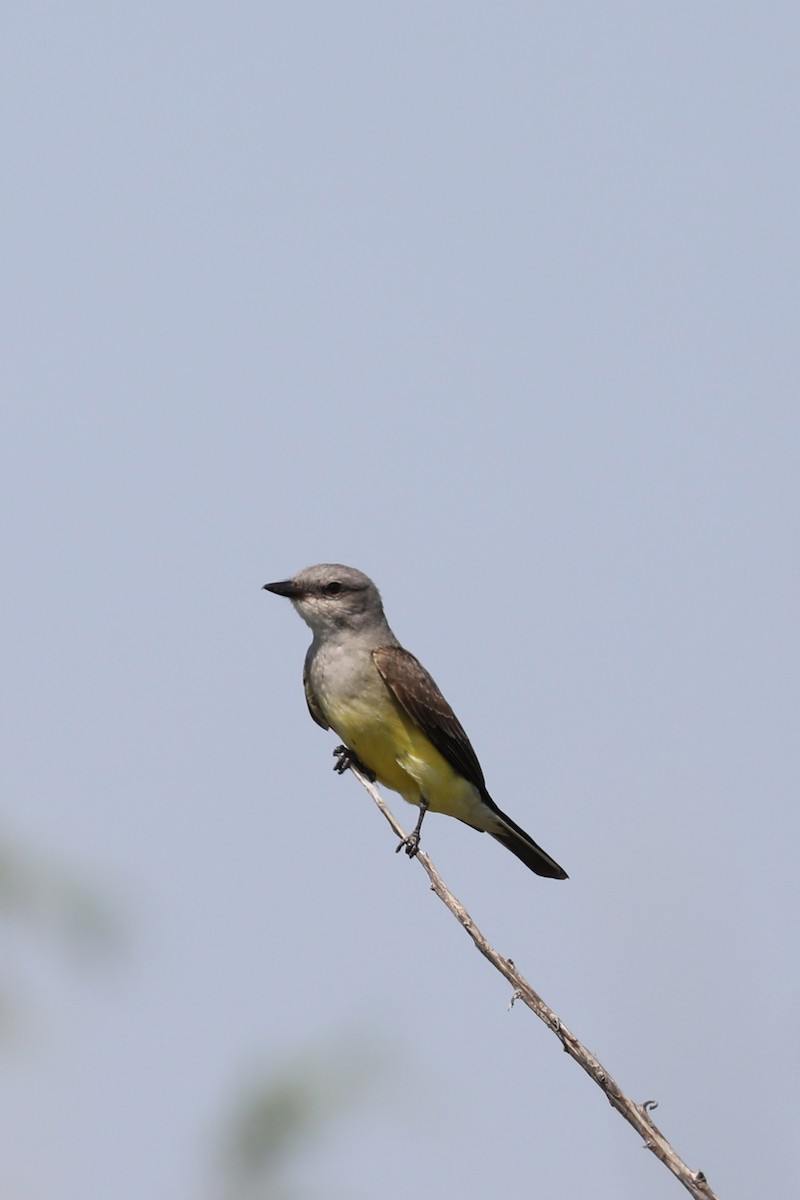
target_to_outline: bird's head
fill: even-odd
[[[357,569],[339,564],[319,564],[302,570],[290,579],[264,585],[265,590],[289,598],[299,614],[316,635],[322,636],[341,630],[357,630],[385,622],[380,594],[375,584],[367,576]]]

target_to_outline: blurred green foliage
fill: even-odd
[[[217,1121],[219,1151],[213,1200],[312,1200],[290,1180],[304,1159],[307,1163],[336,1123],[351,1115],[384,1067],[384,1055],[362,1034],[341,1037],[301,1054],[278,1069],[264,1069],[255,1073],[239,1087],[238,1095]],[[71,961],[85,962],[118,950],[123,940],[121,922],[100,889],[86,882],[77,872],[0,834],[0,928],[9,944],[15,937],[20,947],[67,953]],[[12,955],[4,954],[0,975],[0,1038],[7,1033],[20,1013],[31,1006],[11,968]]]
[[[31,851],[5,834],[0,834],[0,925],[9,941],[15,931],[23,936],[27,944],[33,941],[68,954],[73,961],[93,960],[118,948],[122,937],[122,925],[99,889],[85,882],[77,873],[60,862]],[[4,954],[0,977],[0,1036],[7,1030],[22,1003],[17,999],[20,984],[10,977],[9,954]]]
[[[245,1086],[223,1121],[221,1161],[221,1200],[305,1200],[305,1195],[290,1182],[290,1174],[303,1155],[309,1155],[336,1123],[350,1116],[367,1094],[385,1065],[384,1055],[361,1035],[348,1037],[297,1057],[278,1071],[269,1072]]]

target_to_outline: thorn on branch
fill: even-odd
[[[567,1036],[562,1026],[562,1022],[556,1015],[552,1015],[549,1019],[548,1023],[553,1031],[561,1042],[562,1049],[565,1053],[569,1053],[567,1041]]]

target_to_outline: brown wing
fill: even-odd
[[[412,654],[399,646],[388,646],[373,650],[372,655],[378,670],[400,704],[442,755],[457,772],[478,788],[484,798],[488,800],[483,772],[473,748],[462,726],[431,676]]]
[[[307,665],[304,665],[303,678],[303,682],[306,701],[309,713],[313,720],[321,727],[326,730],[330,728],[323,715],[318,705],[310,682]]]
[[[477,788],[485,805],[496,814],[502,826],[489,832],[537,875],[566,880],[566,873],[526,832],[499,809],[487,792],[482,770],[466,733],[432,678],[413,655],[400,647],[390,646],[373,650],[372,655],[378,671],[402,707],[454,769]]]

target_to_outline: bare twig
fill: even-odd
[[[513,986],[512,1004],[517,1000],[523,1001],[561,1041],[564,1050],[572,1057],[603,1091],[611,1104],[644,1139],[644,1144],[673,1174],[696,1200],[718,1200],[701,1171],[692,1171],[680,1157],[651,1119],[650,1112],[657,1104],[649,1099],[638,1105],[629,1098],[599,1061],[579,1040],[541,998],[517,969],[512,960],[504,958],[496,951],[477,927],[467,911],[445,885],[427,855],[420,851],[415,857],[429,877],[432,889],[465,929],[477,948]],[[354,762],[349,762],[350,768],[367,791],[398,837],[403,839],[406,835],[376,787]]]

